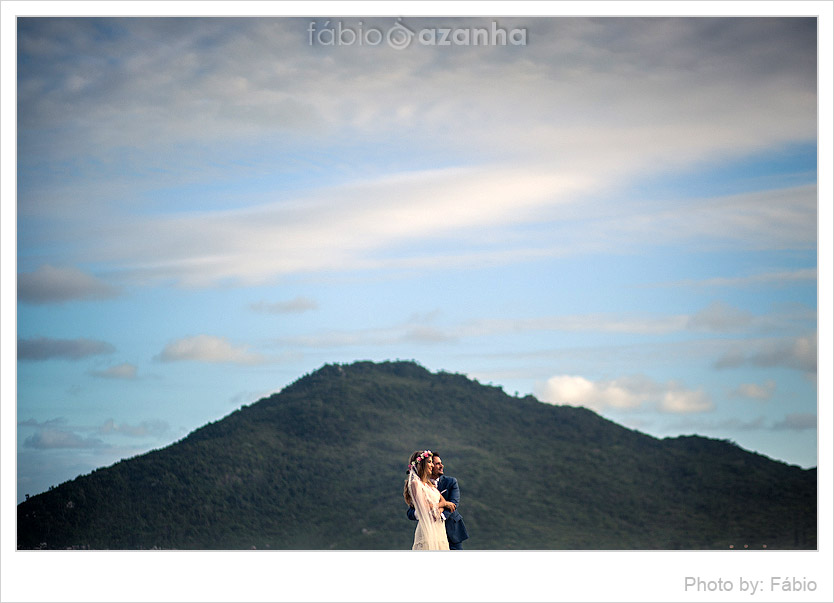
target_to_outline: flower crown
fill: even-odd
[[[433,454],[430,450],[425,450],[419,454],[417,458],[408,465],[407,471],[413,471],[417,472],[417,464],[427,458],[432,458]]]

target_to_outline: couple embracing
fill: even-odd
[[[412,550],[462,550],[462,541],[469,537],[462,518],[457,509],[460,498],[460,491],[456,478],[445,476],[442,460],[437,452],[425,450],[415,452],[411,455],[407,469],[408,473],[403,492],[405,501],[409,506],[407,513],[409,519],[418,521]]]

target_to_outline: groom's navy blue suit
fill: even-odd
[[[443,475],[439,479],[437,485],[439,491],[446,501],[454,503],[456,507],[455,511],[450,514],[447,510],[443,512],[445,527],[449,544],[451,550],[462,550],[462,542],[469,537],[462,517],[456,508],[459,506],[460,494],[460,490],[456,478]],[[408,518],[416,521],[415,508],[409,507],[407,514]]]

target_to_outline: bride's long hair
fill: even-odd
[[[407,472],[408,471],[409,475],[413,466],[417,476],[422,480],[429,476],[428,461],[432,460],[434,455],[431,452],[426,458],[421,458],[424,452],[429,452],[419,450],[412,453],[409,459]],[[409,476],[407,475],[404,485],[403,494],[406,503],[410,506],[414,506],[409,490]]]

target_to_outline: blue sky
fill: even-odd
[[[526,45],[451,46],[325,45],[309,38],[310,19],[81,19],[22,19],[18,22],[17,385],[18,499],[122,458],[164,446],[323,365],[358,360],[413,359],[430,369],[456,372],[552,403],[584,405],[619,423],[660,437],[694,433],[733,440],[744,448],[806,468],[817,465],[817,161],[816,26],[808,19],[500,19],[500,27],[527,31]],[[414,32],[441,27],[468,29],[491,25],[492,19],[422,17],[402,21]],[[388,31],[394,19],[316,19],[314,32],[333,27]]]

